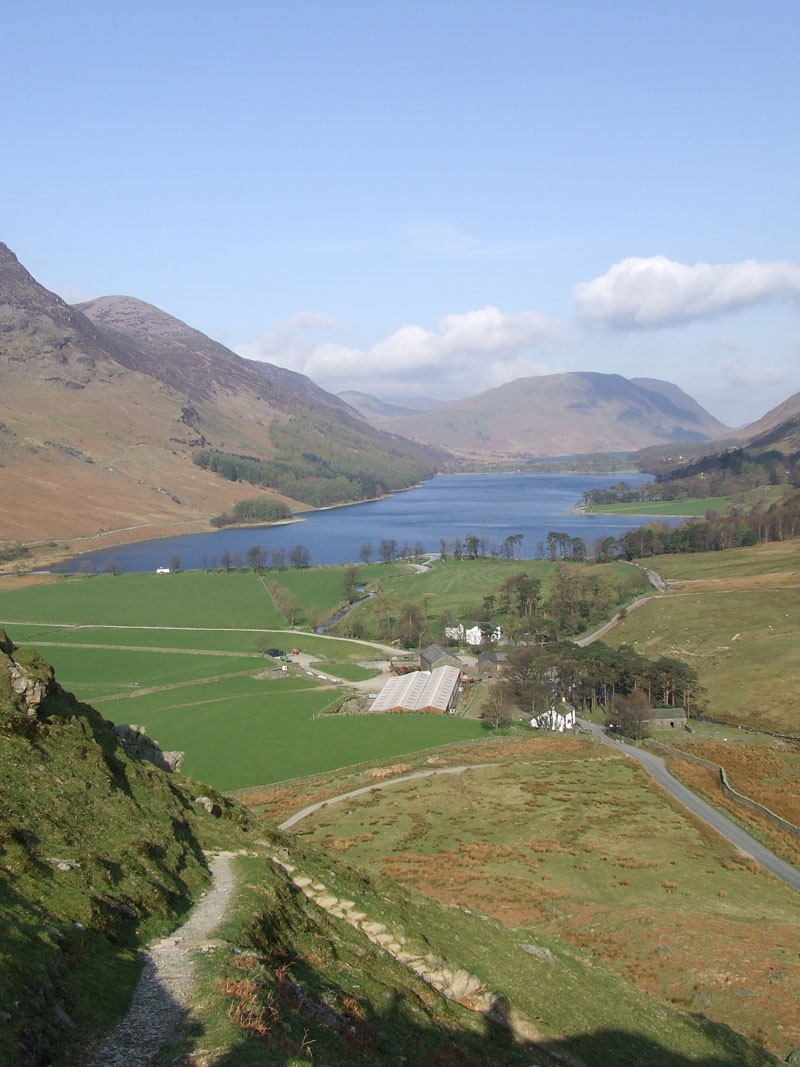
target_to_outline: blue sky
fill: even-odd
[[[247,356],[302,370],[327,389],[456,398],[529,374],[591,370],[674,380],[728,425],[744,424],[800,389],[800,139],[798,135],[800,5],[794,0],[583,2],[325,0],[131,3],[7,0],[4,17],[1,201],[5,209],[1,237],[39,280],[72,302],[120,292],[151,302]]]

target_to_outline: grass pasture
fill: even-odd
[[[484,598],[497,594],[503,582],[515,574],[526,573],[541,579],[543,596],[547,596],[547,583],[553,572],[552,563],[542,560],[456,559],[450,558],[434,561],[429,571],[402,575],[390,574],[378,583],[379,597],[363,602],[355,609],[354,616],[365,624],[369,632],[376,633],[376,617],[385,610],[387,598],[394,612],[405,603],[420,605],[435,629],[440,618],[445,615],[467,622],[473,621],[481,611]],[[580,575],[598,574],[603,583],[608,582],[621,591],[623,600],[631,600],[642,592],[642,580],[638,570],[621,563],[599,565],[573,564]]]
[[[692,1064],[720,1067],[767,1067],[778,1062],[768,1051],[707,1018],[655,1001],[588,954],[575,951],[550,930],[531,933],[509,928],[488,917],[446,907],[372,873],[354,868],[303,840],[280,838],[279,847],[286,849],[297,872],[328,886],[336,896],[350,898],[359,910],[402,936],[411,951],[433,954],[453,969],[465,967],[500,997],[500,1010],[525,1023],[528,1036],[515,1040],[499,1022],[437,994],[391,955],[368,943],[360,932],[289,889],[280,871],[260,857],[237,859],[242,895],[223,923],[219,936],[244,951],[201,954],[198,1024],[171,1053],[173,1062],[193,1062],[209,1048],[217,1049],[219,1062],[244,1067],[267,1067],[315,1062],[331,1067],[354,1067],[366,1063],[477,1067],[482,1064],[524,1067],[553,1062],[620,1067],[675,1067]],[[300,983],[305,997],[298,1002],[295,983]]]
[[[263,574],[267,583],[275,582],[296,597],[299,608],[298,625],[307,626],[320,619],[328,619],[346,603],[344,588],[345,566],[326,566],[300,569],[292,568]],[[358,584],[371,586],[374,582],[384,579],[404,576],[412,573],[406,563],[395,561],[387,565],[375,563],[356,566]]]
[[[168,575],[140,574],[102,575],[63,578],[59,581],[13,589],[0,589],[0,624],[5,625],[4,621],[76,624],[154,626],[203,626],[217,629],[250,627],[262,629],[281,629],[286,622],[275,607],[261,579],[253,573],[211,573],[188,571]]]
[[[663,501],[639,501],[597,505],[585,508],[587,513],[602,514],[639,515],[651,517],[703,517],[707,512],[712,510],[718,513],[727,512],[732,498],[725,496],[719,497],[697,498]]]
[[[272,679],[233,678],[155,692],[129,699],[95,701],[100,712],[115,721],[140,723],[166,749],[180,749],[186,753],[182,772],[221,790],[238,789],[331,770],[369,760],[392,757],[449,742],[482,736],[484,731],[478,724],[455,717],[426,715],[348,716],[313,716],[339,700],[340,691],[303,676],[289,676]]]
[[[783,1056],[800,1043],[794,991],[800,986],[800,962],[793,948],[799,914],[796,896],[667,799],[640,768],[590,744],[565,739],[560,759],[544,738],[541,758],[508,760],[488,768],[406,783],[318,811],[302,824],[314,839],[350,863],[367,866],[445,905],[493,917],[524,941],[555,934],[650,994],[734,1028]]]
[[[94,703],[101,697],[155,687],[175,687],[190,684],[210,678],[252,671],[261,666],[261,659],[250,656],[217,655],[115,648],[86,648],[63,645],[48,647],[39,644],[44,656],[53,666],[60,684],[84,702]]]
[[[685,587],[685,591],[652,600],[630,614],[604,639],[615,648],[625,642],[652,659],[665,655],[683,658],[697,670],[707,698],[707,713],[713,717],[780,732],[800,734],[800,585],[786,587],[783,581],[762,583],[750,589],[715,581],[698,588]]]

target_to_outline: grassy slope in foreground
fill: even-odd
[[[509,941],[558,943],[559,936],[655,996],[728,1024],[784,1055],[800,1043],[794,992],[800,979],[800,965],[792,948],[797,921],[797,897],[670,801],[636,765],[597,746],[571,739],[534,738],[508,746],[502,765],[398,785],[315,813],[300,825],[334,853],[390,877],[444,904],[496,917]],[[578,1011],[609,1011],[607,980],[598,973],[587,988],[580,987]],[[509,971],[505,987],[520,1010],[542,1011],[541,1001],[527,1001]],[[567,995],[557,970],[549,970],[556,998]],[[498,943],[493,926],[490,946]],[[568,997],[565,1012],[576,1004]]]
[[[69,1065],[75,1063],[75,1043],[110,1024],[125,1008],[140,968],[135,949],[152,935],[173,928],[208,880],[201,848],[242,841],[241,831],[228,819],[215,820],[193,803],[198,787],[160,771],[149,762],[128,758],[107,721],[55,685],[50,669],[34,652],[13,649],[0,653],[0,776],[3,798],[0,829],[0,1009],[12,1017],[0,1026],[0,1062],[7,1063]],[[12,659],[46,690],[45,696],[34,715],[26,714],[25,702],[10,685]],[[53,860],[71,861],[63,871]],[[228,815],[235,811],[218,798]]]
[[[800,540],[719,552],[656,557],[648,561],[676,591],[667,596],[653,600],[628,615],[606,639],[613,647],[627,642],[652,659],[665,654],[683,658],[696,669],[707,694],[709,716],[780,732],[800,734],[800,658],[796,650],[800,623]]]
[[[476,1067],[488,1063],[512,1067],[580,1061],[590,1067],[667,1067],[700,1062],[723,1067],[759,1067],[778,1062],[771,1054],[726,1027],[646,995],[582,951],[571,948],[550,931],[515,930],[492,919],[428,899],[373,872],[365,872],[301,840],[276,835],[276,847],[300,874],[327,886],[333,895],[350,900],[358,911],[404,938],[406,950],[435,955],[450,969],[465,968],[499,996],[499,1017],[512,1015],[528,1024],[529,1038],[515,1043],[501,1023],[446,999],[365,936],[291,889],[283,872],[262,859],[243,859],[239,864],[246,890],[220,932],[225,939],[255,956],[219,952],[203,957],[199,1008],[203,1036],[188,1039],[178,1051],[186,1058],[201,1047],[215,1049],[221,1063],[235,1067],[305,1063],[310,1049],[315,1061],[331,1067],[355,1067],[364,1063],[437,1064],[441,1067]]]

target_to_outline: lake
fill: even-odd
[[[371,541],[375,560],[381,539],[394,539],[398,546],[420,542],[429,552],[438,552],[440,540],[471,535],[487,539],[490,545],[499,545],[508,535],[523,534],[522,544],[516,555],[533,558],[550,530],[583,538],[590,553],[597,538],[616,537],[651,520],[644,516],[587,515],[574,510],[584,492],[594,487],[605,488],[623,480],[634,487],[652,479],[648,475],[627,471],[621,474],[563,473],[499,473],[437,476],[420,486],[380,500],[305,513],[300,521],[278,526],[228,529],[206,534],[185,535],[105,549],[75,557],[52,569],[67,573],[104,570],[112,557],[121,572],[142,572],[169,565],[172,556],[180,557],[182,570],[214,566],[223,552],[244,554],[253,544],[269,550],[282,547],[288,551],[300,543],[308,549],[312,564],[358,563],[360,545]]]

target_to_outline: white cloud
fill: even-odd
[[[237,349],[246,358],[266,359],[305,373],[317,383],[333,391],[353,388],[386,396],[400,388],[405,396],[414,393],[450,397],[474,393],[520,376],[545,373],[547,369],[528,355],[530,349],[560,337],[555,321],[535,310],[507,314],[492,306],[481,309],[443,316],[434,332],[416,324],[406,324],[391,335],[367,348],[352,347],[329,339],[313,345],[309,340],[309,328],[324,329],[327,321],[321,316],[300,316],[276,327],[261,340]]]
[[[598,321],[620,329],[632,329],[676,325],[703,319],[716,318],[724,314],[780,298],[800,298],[800,266],[780,261],[761,263],[753,259],[731,264],[682,264],[662,256],[648,257],[630,257],[614,265],[603,275],[575,287],[574,292],[579,318],[585,321]]]

